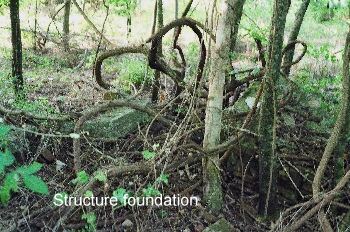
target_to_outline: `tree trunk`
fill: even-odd
[[[23,87],[24,81],[23,82],[22,63],[22,51],[21,32],[20,28],[19,7],[19,0],[10,0],[10,9],[11,31],[12,53],[12,76],[15,93],[17,100],[23,99],[24,97],[24,91]]]
[[[37,26],[38,22],[37,24],[38,20],[37,22],[38,8],[38,0],[36,0],[35,3],[35,12],[34,27],[33,43],[33,50],[36,51],[37,49]]]
[[[347,139],[349,131],[350,117],[350,73],[349,69],[350,67],[349,63],[350,57],[350,28],[347,35],[343,58],[343,80],[342,85],[343,89],[342,92],[341,107],[334,127],[331,135],[328,141],[320,162],[316,171],[312,186],[313,192],[313,197],[318,198],[320,193],[321,185],[321,181],[323,177],[328,163],[331,156],[333,152],[343,152]],[[318,217],[321,227],[323,231],[333,231],[323,209],[319,213]],[[344,174],[340,172],[336,173],[336,177]],[[336,157],[339,163],[339,153]]]
[[[63,43],[64,49],[65,51],[69,51],[69,32],[70,14],[71,2],[72,1],[68,0],[65,3],[64,14],[63,31]]]
[[[160,71],[156,70],[155,69],[154,76],[154,82],[152,92],[152,101],[155,102],[158,100],[159,91],[160,85],[159,80],[160,82]],[[162,0],[156,0],[157,2],[157,6],[155,10],[155,12],[157,15],[157,26],[158,30],[162,28],[164,26],[163,15],[163,4]],[[162,56],[162,41],[160,41],[159,44],[157,52],[157,56],[160,57]]]
[[[175,0],[175,20],[178,19],[179,9],[179,5],[178,0]]]
[[[303,0],[301,4],[299,9],[296,14],[295,21],[294,25],[288,39],[288,43],[295,41],[298,37],[302,23],[303,23],[304,17],[309,5],[310,1],[311,0]],[[286,65],[292,63],[295,50],[295,46],[292,46],[292,48],[286,51],[283,61],[283,65]],[[290,72],[291,66],[290,66],[283,68],[283,73],[287,76],[289,76]]]
[[[266,75],[264,79],[264,88],[259,124],[260,145],[259,168],[259,203],[258,212],[261,217],[268,219],[274,219],[278,214],[278,207],[276,199],[276,155],[275,151],[276,145],[276,133],[277,111],[277,94],[275,91],[277,81],[280,75],[280,70],[282,58],[282,49],[284,32],[287,15],[291,1],[289,0],[275,0],[270,35],[269,40],[267,66],[266,69]]]
[[[236,45],[236,43],[238,32],[239,27],[243,11],[243,7],[245,3],[245,0],[236,0],[233,2],[232,9],[233,7],[235,13],[234,14],[233,18],[232,35],[230,46],[230,52],[233,53]],[[226,89],[225,94],[231,91],[233,92],[236,90],[231,87],[235,86],[236,80],[234,76],[231,76],[231,78],[227,79],[225,86]],[[229,106],[230,102],[230,98],[226,98],[223,103],[225,108]]]
[[[237,38],[238,32],[239,27],[243,11],[243,7],[245,3],[245,0],[235,0],[233,3],[232,7],[233,7],[235,13],[234,14],[233,18],[232,37],[230,47],[230,51],[233,52],[235,47]]]
[[[219,144],[220,140],[223,99],[223,94],[225,79],[231,70],[230,58],[229,55],[232,36],[233,17],[234,13],[232,6],[234,0],[226,0],[223,5],[221,16],[216,35],[216,43],[213,51],[209,84],[209,89],[205,121],[205,132],[203,146],[205,150],[211,149],[215,147]],[[214,213],[218,213],[221,209],[223,204],[221,181],[219,166],[220,166],[219,157],[219,153],[215,153],[204,159],[203,160],[204,200],[207,204],[208,210]]]
[[[132,23],[131,19],[131,15],[129,14],[127,17],[127,40],[130,36],[131,32],[131,27]]]

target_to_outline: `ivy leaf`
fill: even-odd
[[[169,184],[169,181],[168,176],[170,175],[166,174],[162,174],[155,180],[160,183],[163,182],[166,184]]]
[[[98,170],[96,175],[95,178],[96,179],[101,182],[105,182],[103,183],[107,182],[107,178],[103,171],[102,170]]]
[[[41,178],[34,175],[23,175],[22,178],[23,178],[23,182],[26,187],[34,192],[42,194],[49,194],[48,188],[44,181]]]
[[[7,149],[6,148],[4,153],[0,151],[0,174],[4,172],[5,167],[10,166],[15,160],[15,159],[11,152]]]
[[[161,194],[160,191],[155,188],[154,188],[152,184],[148,184],[147,188],[145,188],[142,190],[143,194],[147,197],[158,196]]]
[[[26,167],[27,166],[23,166],[16,169],[21,175],[31,175],[36,173],[41,169],[43,165],[41,163],[35,162],[34,163]]]
[[[142,152],[142,154],[144,158],[144,159],[148,160],[153,158],[157,155],[156,154],[155,152],[151,152],[147,150],[146,150]]]
[[[92,197],[93,196],[93,192],[91,190],[87,190],[84,195],[86,197]]]
[[[84,184],[88,183],[89,179],[89,177],[87,173],[86,173],[84,169],[82,172],[81,170],[78,174],[77,172],[77,176],[74,180],[73,178],[72,182],[74,184],[80,183]]]
[[[121,188],[116,189],[118,190],[113,191],[113,196],[116,197],[121,204],[124,205],[124,198],[126,198],[126,200],[129,196],[129,195],[126,190],[127,189]]]
[[[84,213],[81,218],[87,220],[85,221],[89,224],[94,224],[96,221],[96,217],[94,213],[95,212],[90,212],[88,213]]]

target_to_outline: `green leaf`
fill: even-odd
[[[151,152],[147,150],[146,150],[142,152],[142,154],[144,158],[144,159],[148,160],[153,158],[157,155],[156,154],[155,152]]]
[[[17,192],[19,187],[18,186],[18,174],[14,171],[11,172],[6,174],[4,181],[4,186],[0,186],[0,200],[3,205],[6,206],[11,197],[11,191]]]
[[[11,128],[11,127],[4,125],[0,125],[0,138],[3,138],[4,137],[10,132]]]
[[[74,184],[77,184],[78,182],[84,184],[88,183],[89,179],[89,177],[87,173],[86,173],[84,169],[83,171],[81,171],[78,173],[76,178],[72,180],[73,185]]]
[[[10,199],[10,192],[2,186],[0,186],[0,200],[3,206],[7,206],[7,204]]]
[[[159,183],[163,182],[167,184],[169,183],[168,175],[169,176],[168,174],[161,174],[156,180],[156,182],[160,182]]]
[[[96,217],[94,213],[95,212],[90,212],[88,213],[84,213],[81,218],[87,220],[85,221],[89,224],[94,224],[96,221]]]
[[[154,188],[152,184],[148,184],[147,188],[145,188],[142,190],[143,194],[147,197],[158,196],[161,194],[160,191],[155,188]]]
[[[124,205],[124,196],[126,199],[130,196],[129,195],[126,190],[127,189],[121,188],[116,189],[118,190],[113,191],[113,197],[116,197],[121,204]]]
[[[8,190],[9,191],[13,190],[11,191],[17,192],[19,187],[18,188],[18,183],[19,179],[18,174],[14,171],[11,172],[6,174],[8,175],[5,176],[4,184],[3,188]]]
[[[16,171],[20,173],[22,175],[31,175],[36,173],[41,169],[43,165],[41,163],[35,162],[34,163],[28,166],[23,166],[16,169]]]
[[[4,172],[5,168],[6,167],[12,165],[15,160],[15,158],[8,149],[7,150],[6,148],[4,153],[0,151],[0,174]]]
[[[91,190],[87,190],[84,195],[86,197],[92,197],[93,196],[93,192]]]
[[[48,188],[46,184],[41,178],[34,175],[24,175],[22,176],[24,184],[26,187],[34,192],[42,194],[49,194]]]
[[[95,178],[96,179],[101,182],[105,182],[103,183],[107,182],[107,178],[103,171],[102,170],[98,170],[96,175]]]

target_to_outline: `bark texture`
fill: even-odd
[[[265,82],[264,86],[261,110],[260,112],[259,129],[260,140],[259,175],[259,206],[258,210],[259,216],[268,219],[274,219],[278,214],[278,207],[276,199],[276,140],[277,102],[276,84],[280,75],[280,71],[282,59],[282,48],[286,18],[291,1],[289,0],[275,0],[269,41],[266,74],[263,81]]]
[[[23,82],[22,61],[22,51],[21,32],[20,28],[19,7],[19,0],[10,0],[10,9],[11,31],[12,53],[12,78],[15,92],[17,99],[20,99],[24,97],[23,87],[24,81]]]
[[[313,192],[313,197],[317,199],[320,195],[321,187],[321,182],[325,172],[328,163],[331,156],[334,152],[341,152],[345,147],[346,140],[348,132],[350,119],[349,120],[350,114],[349,104],[350,100],[350,76],[349,72],[350,64],[349,66],[350,54],[350,29],[347,35],[343,58],[343,78],[342,87],[343,87],[341,103],[341,108],[331,135],[327,142],[327,144],[320,162],[316,171],[312,186]],[[327,219],[323,209],[319,213],[318,217],[321,227],[323,231],[333,231],[329,222]],[[342,175],[340,172],[338,175]]]
[[[157,16],[157,27],[158,31],[162,28],[164,27],[163,12],[163,1],[161,0],[156,0],[156,10],[155,12]],[[155,70],[154,75],[154,83],[152,93],[152,101],[155,102],[158,100],[159,91],[160,85],[159,80],[160,82],[160,72],[159,70]],[[157,49],[157,57],[161,57],[162,55],[162,39],[160,39]]]
[[[234,12],[232,7],[233,0],[224,1],[221,13],[221,18],[217,29],[215,49],[213,51],[209,84],[209,89],[205,121],[205,132],[203,146],[205,151],[217,146],[220,141],[221,123],[223,99],[223,94],[225,79],[228,75],[231,69],[230,59],[229,55],[232,36],[233,18]],[[203,160],[204,196],[208,209],[214,213],[217,213],[221,210],[223,203],[221,182],[219,166],[220,166],[219,153],[214,153]]]
[[[65,51],[69,51],[69,34],[70,14],[71,2],[72,1],[68,0],[65,2],[64,13],[63,31],[63,43],[64,49]]]

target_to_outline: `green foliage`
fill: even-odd
[[[142,190],[143,194],[147,197],[155,197],[160,195],[161,194],[159,190],[155,188],[152,184],[148,184],[147,188],[145,188]]]
[[[330,49],[329,44],[325,44],[321,46],[317,47],[312,44],[308,44],[308,48],[307,55],[315,60],[321,64],[319,69],[315,74],[315,71],[304,68],[300,70],[295,81],[299,86],[307,92],[317,97],[320,101],[321,105],[321,109],[326,112],[330,113],[334,115],[337,111],[339,107],[339,99],[341,94],[340,90],[341,82],[341,74],[334,73],[330,73],[328,68],[329,63],[333,64],[337,64],[339,61],[335,55],[331,53]]]
[[[142,152],[142,154],[144,158],[144,159],[148,160],[153,159],[156,155],[156,153],[154,152],[148,151],[150,150],[146,150]]]
[[[130,17],[131,15],[135,10],[137,5],[136,0],[106,0],[106,3],[107,5],[115,7],[116,11],[117,14],[121,16]]]
[[[28,112],[46,115],[51,114],[57,114],[56,110],[52,108],[48,99],[49,98],[43,97],[39,97],[39,98],[31,102],[29,102],[26,100],[22,99],[15,102],[9,102],[16,107],[20,109]]]
[[[113,197],[116,197],[123,207],[124,205],[125,207],[125,200],[123,199],[128,199],[131,194],[130,192],[127,192],[127,190],[123,188],[119,188],[114,191],[113,192]]]
[[[72,181],[73,184],[81,183],[82,184],[87,184],[89,182],[90,178],[88,174],[87,174],[85,170],[82,171],[81,170],[78,174],[77,172],[77,177],[74,179]]]
[[[70,67],[71,65],[68,58],[71,58],[69,57],[64,57],[64,58],[52,56],[43,55],[39,55],[35,53],[28,51],[24,51],[23,54],[23,68],[28,68],[28,69],[32,68],[39,69],[51,69],[54,67],[55,69],[59,69],[66,68]]]
[[[9,4],[9,0],[0,0],[0,14],[4,14],[3,13],[4,8],[8,6]]]
[[[49,193],[48,188],[44,181],[39,177],[34,175],[22,175],[23,180],[24,184],[26,187],[34,192],[42,194],[47,194]]]
[[[107,182],[107,178],[105,174],[102,170],[98,170],[96,176],[95,174],[95,179],[96,179],[101,182],[105,183]]]
[[[0,149],[0,174],[3,174],[4,171],[6,167],[7,167],[13,164],[15,160],[15,158],[7,148],[6,147],[4,152],[3,153]]]
[[[84,195],[86,197],[92,197],[93,196],[93,192],[91,190],[87,190]]]
[[[114,83],[122,88],[127,91],[130,91],[131,89],[130,85],[134,85],[136,87],[140,87],[143,82],[150,83],[153,77],[153,71],[148,68],[146,60],[144,58],[134,57],[124,57],[116,64],[106,64],[105,67],[106,71],[110,71],[117,70],[117,78]]]
[[[91,212],[87,213],[84,212],[81,217],[81,219],[86,220],[87,225],[85,227],[83,230],[84,231],[96,231],[96,225],[97,227],[96,223],[97,219],[95,214],[92,210]]]
[[[308,45],[307,54],[312,57],[318,60],[322,58],[323,59],[326,61],[330,61],[333,63],[335,63],[339,61],[334,54],[331,53],[330,49],[329,44],[324,44],[318,47],[310,43]]]
[[[0,200],[3,205],[6,206],[11,196],[11,192],[17,192],[19,188],[19,185],[23,183],[25,187],[34,192],[41,194],[48,194],[49,192],[47,186],[42,179],[34,174],[38,172],[42,168],[42,164],[35,162],[28,166],[21,166],[15,169],[9,170],[5,173],[5,169],[12,165],[15,161],[15,157],[13,155],[7,147],[7,136],[10,130],[11,129],[7,126],[0,124],[0,180],[2,179],[3,184],[0,187]]]
[[[309,8],[312,12],[317,22],[321,23],[341,18],[348,15],[348,11],[347,7],[342,7],[340,3],[334,4],[330,4],[329,8],[328,9],[327,4],[332,1],[326,0],[319,0],[317,1],[311,1],[310,7]]]
[[[166,174],[161,174],[156,180],[156,182],[161,183],[169,184],[169,181],[168,176],[170,175]]]

